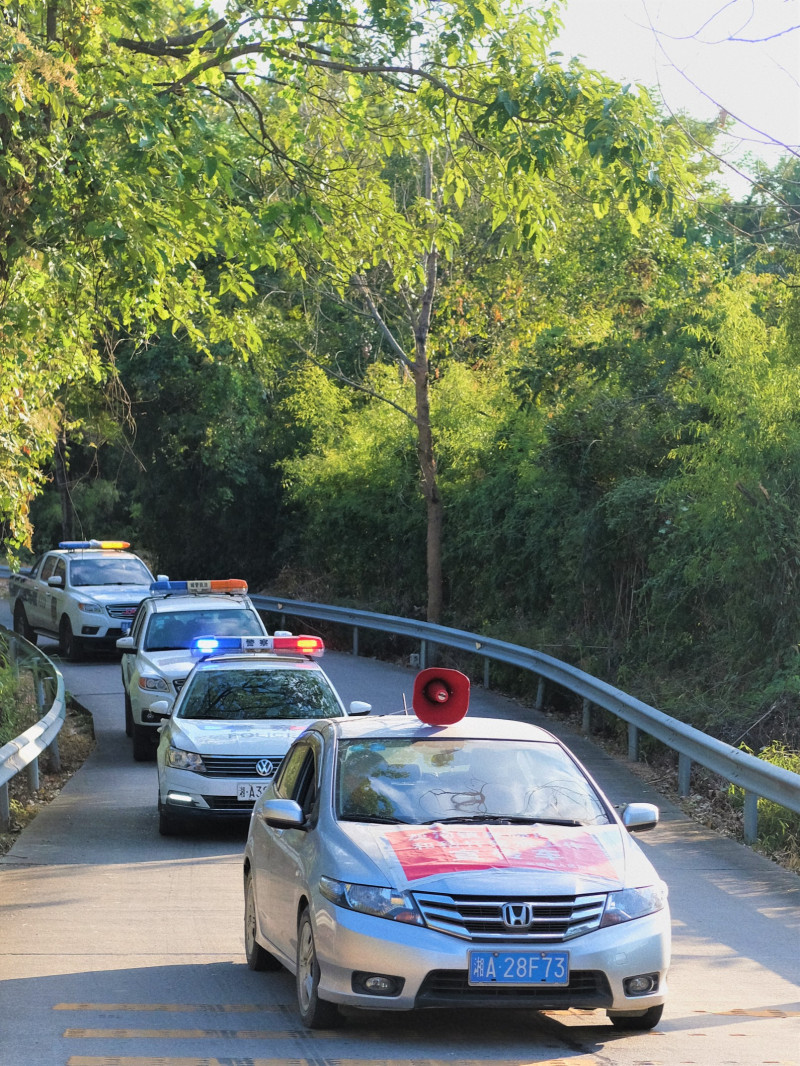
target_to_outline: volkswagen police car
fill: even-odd
[[[123,652],[121,663],[126,733],[132,737],[134,760],[141,761],[152,758],[158,739],[157,728],[169,713],[175,697],[195,663],[189,649],[195,638],[212,634],[248,636],[267,636],[266,628],[247,594],[247,582],[237,579],[174,581],[160,580],[152,583],[149,594],[139,606],[128,634],[117,640],[116,647]],[[150,706],[159,702],[160,710],[156,712]]]
[[[325,650],[321,638],[278,632],[268,637],[211,637],[194,640],[191,651],[197,662],[181,690],[168,721],[161,726],[157,756],[159,828],[163,835],[171,834],[190,818],[249,817],[255,803],[277,770],[290,745],[312,721],[370,713],[369,704],[353,702],[347,712],[337,692],[315,659]],[[163,710],[154,703],[152,711]]]
[[[646,803],[629,804],[619,814],[569,750],[547,730],[517,721],[465,717],[470,681],[460,672],[433,668],[416,675],[413,704],[416,716],[390,715],[362,720],[339,718],[314,723],[293,743],[274,780],[254,806],[244,857],[244,932],[247,963],[254,971],[284,967],[295,975],[297,1006],[304,1025],[314,1029],[335,1025],[342,1007],[391,1010],[469,1006],[545,1010],[602,1008],[616,1028],[644,1031],[659,1023],[666,995],[671,933],[666,887],[630,833],[657,825],[658,809]]]
[[[61,542],[57,548],[43,554],[28,570],[12,575],[9,581],[9,597],[15,630],[34,644],[39,634],[58,640],[60,654],[70,660],[76,660],[91,647],[112,647],[123,631],[123,624],[132,619],[141,600],[148,595],[153,576],[143,561],[128,549],[131,545],[127,541],[85,540]]]

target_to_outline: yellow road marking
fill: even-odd
[[[294,1039],[302,1035],[314,1038],[335,1036],[333,1032],[317,1032],[311,1033],[304,1029],[283,1030],[173,1029],[73,1028],[65,1030],[63,1037],[75,1038],[158,1039],[203,1039],[214,1038],[237,1039]]]
[[[759,1018],[789,1018],[800,1017],[800,1011],[786,1011],[778,1009],[748,1009],[739,1008],[726,1011],[716,1011],[712,1012],[700,1011],[695,1011],[696,1014],[704,1014],[715,1016],[750,1017]]]

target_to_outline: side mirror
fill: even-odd
[[[287,799],[268,799],[263,804],[258,815],[266,824],[274,828],[283,829],[299,829],[305,826],[305,818],[302,809],[296,801]]]
[[[63,577],[60,575],[51,575],[47,580],[47,586],[54,588],[63,588]]]
[[[169,579],[167,575],[163,574],[159,574],[155,577],[157,581],[168,581]]]
[[[151,703],[149,709],[152,714],[157,714],[165,717],[170,715],[170,702],[166,700],[158,700]]]
[[[116,645],[117,649],[123,652],[131,652],[135,651],[135,643],[133,637],[127,635],[116,639]]]
[[[659,810],[655,805],[648,803],[629,803],[622,812],[622,822],[629,832],[637,831],[642,832],[650,830],[657,826],[659,819]]]
[[[354,716],[361,716],[369,714],[372,708],[371,704],[361,701],[353,701],[349,704],[348,711],[349,715]]]

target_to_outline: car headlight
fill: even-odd
[[[197,753],[184,750],[170,746],[167,750],[165,760],[167,766],[184,770],[188,770],[196,772],[205,772],[205,767],[201,756]]]
[[[86,613],[102,613],[102,607],[98,604],[91,601],[78,601],[77,604],[79,611]]]
[[[387,888],[340,881],[323,875],[320,880],[320,890],[322,895],[334,904],[357,912],[411,924],[424,925],[423,919],[413,899],[409,893]]]
[[[146,675],[140,675],[138,682],[138,686],[145,691],[154,691],[169,692],[169,687],[166,681],[161,677]]]
[[[609,893],[600,927],[612,926],[636,919],[661,910],[667,905],[667,886],[663,881],[657,884]]]

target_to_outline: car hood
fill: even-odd
[[[149,594],[149,586],[137,584],[114,584],[116,585],[78,586],[73,586],[71,590],[76,596],[91,599],[103,605],[117,603],[124,603],[128,602],[137,604]]]
[[[283,755],[294,741],[314,719],[278,720],[249,722],[173,719],[169,726],[169,739],[173,745],[182,749],[208,755],[221,754],[241,756],[246,755]]]
[[[145,652],[140,655],[140,672],[146,673],[148,665],[153,673],[159,673],[168,678],[175,678],[186,677],[198,660],[191,655],[188,649],[174,649],[172,650]]]
[[[391,887],[435,892],[483,895],[500,891],[505,894],[540,892],[551,894],[583,894],[651,883],[658,878],[651,865],[627,831],[617,825],[569,827],[542,825],[467,825],[389,826],[342,822],[338,825],[363,859],[363,875],[367,877],[370,867],[378,869]]]

